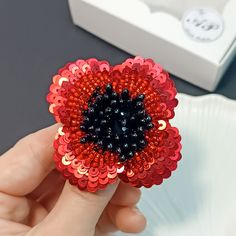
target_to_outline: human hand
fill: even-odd
[[[108,186],[106,190],[95,193],[91,193],[80,190],[66,182],[56,170],[52,158],[53,152],[52,143],[58,126],[54,125],[50,127],[29,135],[21,140],[11,149],[0,157],[0,236],[46,236],[50,235],[61,236],[102,236],[114,231],[119,230],[131,233],[137,233],[144,229],[146,222],[144,217],[135,207],[140,197],[140,190],[122,183],[118,183]]]

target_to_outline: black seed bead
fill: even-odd
[[[112,90],[112,85],[111,84],[107,84],[106,89],[106,93],[108,94],[112,94],[113,88]]]
[[[86,129],[86,126],[84,125],[80,125],[80,129],[83,131],[87,130]]]
[[[100,134],[101,132],[101,128],[99,127],[98,126],[95,130],[96,135],[97,134]]]
[[[145,97],[145,95],[143,94],[139,94],[141,95],[138,95],[136,99],[139,101],[143,101]]]
[[[135,132],[134,131],[131,135],[131,136],[133,139],[137,139],[138,138],[138,134]]]
[[[111,100],[110,104],[111,106],[111,107],[115,108],[117,105],[117,101],[115,100]]]
[[[143,117],[145,114],[145,110],[139,110],[137,113],[138,118],[139,117]]]
[[[120,141],[120,137],[117,135],[114,136],[114,141],[118,143]]]
[[[146,129],[150,129],[154,127],[153,123],[148,123],[146,127],[148,128]]]
[[[94,103],[92,107],[95,109],[95,114],[98,110],[98,107],[100,107],[100,104],[98,103]]]
[[[118,95],[116,92],[112,92],[111,96],[112,100],[117,100],[119,96]]]
[[[80,143],[83,143],[81,144],[86,143],[86,141],[87,141],[85,137],[83,137],[80,139]]]
[[[87,124],[90,122],[90,118],[86,116],[85,118],[84,116],[84,123]]]
[[[120,114],[121,119],[122,118],[125,117],[125,112],[121,111]]]
[[[93,123],[94,125],[98,123],[98,119],[96,118],[95,118]]]
[[[97,135],[92,135],[92,137],[91,137],[93,141],[97,141],[98,139]]]
[[[86,138],[86,142],[93,140],[92,139],[92,134],[86,134],[88,135],[84,138]]]
[[[94,132],[94,126],[90,126],[88,129],[88,131],[92,132],[93,130]]]
[[[125,155],[121,155],[119,158],[120,161],[122,162],[126,161],[126,156]]]
[[[103,111],[99,111],[99,117],[103,118],[102,117],[104,116],[104,112]]]
[[[122,109],[123,106],[124,108],[125,102],[125,100],[121,99],[120,98],[119,103]]]
[[[124,89],[121,94],[121,98],[125,100],[129,98],[129,90],[128,89]]]
[[[118,147],[117,149],[116,147],[116,152],[120,154],[122,151],[120,147]]]
[[[88,110],[88,114],[90,115],[95,113],[95,109],[92,107],[91,106]]]
[[[128,143],[124,143],[123,145],[123,149],[127,150],[129,147]]]
[[[103,102],[105,102],[109,100],[109,95],[108,94],[104,94],[103,98]]]
[[[111,107],[107,107],[105,110],[105,114],[110,114],[112,112],[112,108]]]
[[[100,122],[101,125],[104,126],[107,124],[107,120],[106,119],[102,119]]]
[[[123,119],[121,122],[121,124],[122,126],[126,126],[127,124],[127,119]]]
[[[127,100],[126,105],[127,103],[127,108],[131,108],[133,104],[132,100],[128,99],[130,100]]]
[[[96,97],[96,103],[100,103],[102,101],[102,97],[103,96],[99,95]]]
[[[88,114],[88,110],[83,110],[82,113],[84,116]]]
[[[130,159],[134,156],[134,152],[132,151],[131,150],[128,154],[128,159]]]
[[[139,109],[143,109],[143,103],[139,101],[139,102],[136,103],[136,108]]]
[[[103,146],[104,143],[103,140],[98,140],[97,144],[100,146]]]
[[[94,98],[98,96],[98,91],[96,91],[92,94],[92,98]]]
[[[145,119],[141,119],[140,122],[140,124],[144,125],[145,123],[146,125],[146,120]]]
[[[116,115],[120,113],[120,108],[119,110],[118,108],[114,110],[114,112]]]
[[[145,122],[151,122],[152,120],[153,119],[149,116],[146,116],[145,120],[147,121]]]
[[[137,129],[138,134],[139,133],[143,133],[144,131],[144,127],[143,126],[139,126]]]
[[[107,146],[108,151],[109,150],[112,150],[113,148],[113,144],[111,143],[110,142]]]
[[[128,132],[130,130],[126,127],[122,127],[121,129],[124,134]]]
[[[110,135],[112,134],[112,129],[113,128],[109,127],[106,129],[107,134]]]
[[[135,122],[136,121],[136,117],[135,116],[131,116],[130,119],[131,122]]]
[[[146,145],[146,141],[145,140],[141,140],[140,139],[139,144],[141,147],[145,147]]]
[[[138,150],[137,149],[137,144],[136,143],[132,143],[131,146],[134,151]]]
[[[143,133],[138,133],[138,139],[140,140],[141,139],[145,139],[145,134]]]

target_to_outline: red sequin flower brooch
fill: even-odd
[[[57,168],[70,183],[80,189],[92,192],[103,189],[109,184],[114,183],[118,178],[134,187],[148,187],[161,184],[164,178],[168,178],[177,167],[177,163],[181,158],[181,146],[180,142],[181,138],[177,128],[171,126],[169,120],[174,117],[174,108],[179,104],[175,97],[177,92],[173,82],[159,64],[150,59],[144,59],[140,57],[136,57],[127,60],[120,65],[112,66],[106,61],[98,61],[97,59],[79,60],[62,67],[54,77],[47,99],[50,104],[49,110],[62,125],[59,129],[54,142],[55,151],[54,158]]]

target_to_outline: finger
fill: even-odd
[[[49,174],[43,181],[33,192],[28,195],[28,197],[38,202],[44,206],[48,211],[51,211],[59,197],[61,193],[65,183],[65,180],[59,172],[55,169],[54,170],[49,173]]]
[[[0,193],[0,219],[8,220],[8,221],[20,223],[31,226],[35,225],[43,219],[44,219],[48,212],[42,205],[25,197],[12,196],[4,193]]]
[[[118,206],[123,206],[127,207],[128,206],[132,207],[137,204],[141,196],[141,193],[140,189],[135,188],[125,183],[121,182],[120,183],[107,208],[113,207],[113,205]],[[117,230],[118,230],[118,226],[114,224],[108,214],[107,215],[107,210],[105,210],[99,220],[98,225],[99,228],[101,232],[106,233],[113,232]]]
[[[126,207],[111,205],[109,205],[108,209],[103,214],[99,221],[98,226],[98,232],[105,234],[117,231],[117,230],[122,231],[128,233],[136,233],[140,232],[145,228],[146,222],[145,217],[134,207]]]
[[[144,216],[137,208],[133,207],[133,208],[128,207],[114,206],[115,205],[108,207],[108,214],[112,222],[119,230],[124,232],[127,233],[138,233],[144,230],[144,229],[146,225],[146,220]]]
[[[53,229],[55,235],[59,236],[64,235],[76,236],[81,235],[85,236],[94,234],[95,227],[104,209],[112,197],[117,187],[118,183],[113,184],[108,186],[106,190],[100,191],[93,193],[82,191],[66,182],[65,186],[61,195],[54,208],[45,219],[41,225],[36,229],[38,235],[46,235]]]
[[[23,223],[23,222],[28,216],[30,212],[30,205],[28,199],[24,198],[26,197],[21,197],[11,196],[4,193],[0,193],[0,218],[3,219],[11,221],[19,222]]]
[[[21,236],[26,235],[29,230],[31,229],[30,227],[23,224],[18,223],[0,219],[0,235],[3,236],[8,236],[12,235],[16,236]]]
[[[123,206],[129,206],[136,205],[138,202],[141,196],[141,192],[140,189],[133,187],[125,183],[121,182],[120,183],[116,191],[116,192],[112,198],[111,201],[112,204]]]
[[[52,145],[54,137],[58,128],[58,125],[54,125],[27,136],[21,140],[11,149],[0,157],[0,191],[5,192],[5,193],[18,196],[27,194],[37,187],[40,183],[54,167],[52,157],[53,153],[53,149]]]
[[[107,206],[105,210],[103,212],[97,224],[97,230],[95,234],[96,235],[100,233],[101,234],[105,234],[117,231],[118,229],[116,225],[114,225],[114,224],[111,220],[110,216],[108,214],[107,208],[110,206]]]
[[[26,225],[33,227],[34,226],[38,224],[48,215],[48,211],[39,203],[32,200],[29,200],[30,204],[30,211],[28,216],[23,223]]]

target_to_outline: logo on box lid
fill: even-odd
[[[222,16],[218,13],[215,9],[206,7],[198,7],[190,9],[189,9],[184,15],[182,19],[182,23],[184,31],[193,39],[204,42],[208,42],[213,41],[220,37],[223,32],[224,28],[224,24]]]

